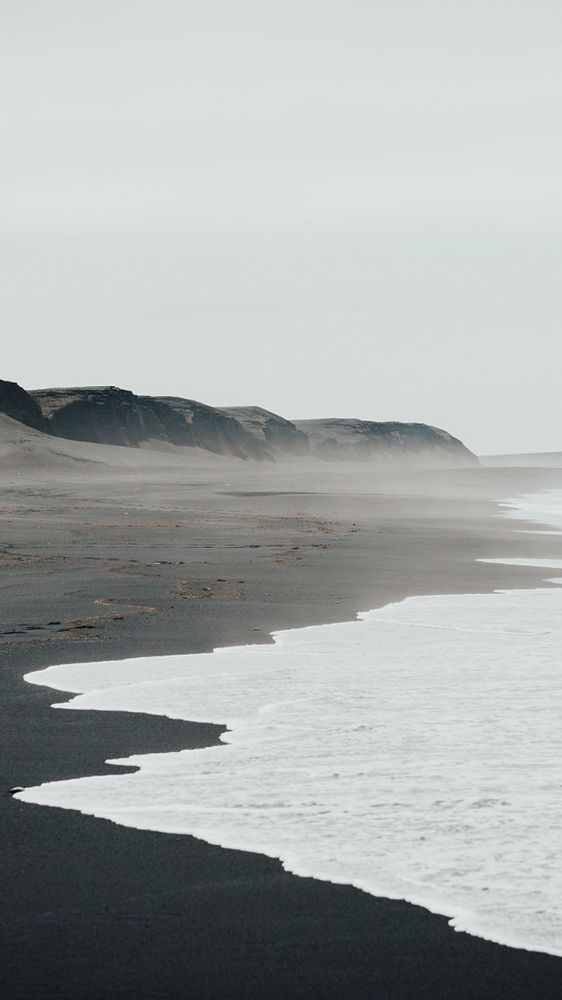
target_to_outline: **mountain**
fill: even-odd
[[[48,432],[60,437],[97,443],[137,447],[141,444],[163,442],[178,446],[199,447],[208,451],[240,458],[268,459],[266,449],[235,420],[204,404],[190,400],[162,397],[137,396],[130,391],[111,386],[37,390],[31,396],[40,406],[46,419]]]
[[[149,397],[140,397],[129,391],[112,386],[100,387],[58,388],[32,391],[31,396],[40,407],[46,420],[48,432],[58,437],[89,442],[137,447],[140,443],[152,440],[170,441],[175,444],[192,444],[191,436],[180,417],[168,407],[161,406]]]
[[[47,427],[40,405],[33,397],[15,382],[0,380],[0,412],[29,427],[39,430],[46,431]]]
[[[443,430],[418,423],[385,423],[341,418],[293,421],[259,407],[238,407],[216,408],[191,399],[163,396],[144,396],[113,386],[40,389],[27,392],[14,382],[0,382],[0,412],[26,426],[54,437],[96,444],[156,448],[195,448],[221,455],[257,461],[274,461],[287,459],[395,463],[407,463],[420,466],[469,466],[478,464],[478,459],[458,440]]]
[[[192,436],[191,444],[216,453],[233,455],[242,459],[273,460],[264,442],[250,432],[244,425],[229,413],[196,401],[177,397],[156,397],[156,401],[170,408],[182,419]]]
[[[393,463],[404,461],[431,466],[444,465],[479,465],[478,459],[462,442],[443,430],[422,423],[375,422],[356,419],[331,418],[295,421],[295,426],[308,436],[311,452],[316,457],[327,460],[384,461]]]
[[[292,422],[276,414],[259,407],[231,407],[221,409],[223,413],[238,421],[245,429],[261,442],[272,454],[276,452],[295,456],[308,454],[310,450],[308,436]]]

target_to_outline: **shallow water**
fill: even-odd
[[[358,621],[276,633],[274,644],[220,649],[213,653],[53,667],[26,676],[30,682],[81,693],[62,708],[140,711],[229,725],[220,747],[132,757],[114,762],[139,765],[139,772],[51,783],[20,793],[23,800],[74,809],[140,828],[187,833],[226,847],[241,848],[281,858],[288,871],[355,885],[374,894],[405,899],[450,916],[455,927],[505,944],[562,954],[562,592],[558,587],[480,595],[417,597],[360,615]],[[562,528],[562,493],[523,498],[505,512]]]

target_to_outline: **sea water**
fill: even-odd
[[[68,808],[138,828],[194,835],[211,843],[276,856],[290,872],[353,885],[372,894],[411,901],[450,917],[453,926],[499,943],[562,955],[562,589],[551,587],[484,594],[415,597],[358,615],[357,621],[277,632],[273,644],[218,649],[213,653],[58,666],[26,675],[27,681],[78,694],[59,708],[137,711],[228,726],[219,746],[182,752],[136,756],[110,762],[138,766],[138,772],[55,782],[24,790],[18,797],[25,801]],[[562,493],[511,500],[506,513],[562,528]],[[562,567],[562,562],[541,560],[540,565]]]

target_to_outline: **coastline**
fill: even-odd
[[[377,991],[386,997],[428,996],[553,997],[559,994],[560,960],[492,945],[450,930],[446,920],[407,904],[365,896],[357,890],[285,874],[278,863],[259,856],[221,850],[183,836],[143,833],[63,811],[18,804],[12,800],[4,813],[19,858],[5,876],[17,921],[6,929],[11,939],[34,957],[23,967],[13,946],[13,964],[4,977],[14,997],[253,996],[372,996]],[[29,749],[29,767],[10,771],[10,784],[25,784],[82,774],[116,773],[100,766],[102,759],[217,742],[220,729],[116,713],[56,713],[47,708],[54,692],[22,684],[21,673],[54,663],[135,655],[135,649],[174,652],[238,643],[238,636],[261,641],[272,629],[337,619],[364,604],[374,560],[384,578],[375,601],[416,587],[426,593],[440,576],[454,593],[466,588],[537,585],[543,571],[530,567],[480,566],[472,561],[495,541],[497,556],[552,550],[552,541],[513,535],[523,526],[483,521],[487,501],[474,501],[472,511],[447,517],[444,504],[432,500],[432,517],[423,516],[424,500],[407,498],[366,505],[364,499],[351,503],[354,520],[340,518],[335,531],[316,531],[328,548],[307,555],[307,568],[290,562],[293,546],[286,546],[288,563],[265,567],[269,601],[263,602],[264,565],[256,566],[256,600],[223,598],[220,619],[211,616],[207,599],[189,601],[189,639],[185,634],[185,617],[174,629],[162,630],[162,615],[133,620],[129,636],[121,637],[119,619],[107,624],[102,647],[78,637],[40,641],[14,639],[4,645],[3,681],[11,665],[14,699],[23,716],[31,712],[44,743]],[[259,499],[255,491],[250,498],[265,519],[294,516],[274,491]],[[79,957],[70,969],[59,943],[78,933],[72,919],[80,925]],[[315,520],[329,523],[326,499],[313,497]],[[291,575],[304,568],[306,581],[290,602]],[[240,568],[239,552],[233,563],[247,579],[247,594],[253,593],[250,561]],[[55,594],[43,605],[60,615]],[[101,954],[110,955],[110,967],[100,968]],[[96,902],[93,913],[84,908],[84,897]],[[48,743],[52,764],[40,760]],[[318,559],[328,560],[334,582]],[[314,582],[314,603],[310,603],[309,580]],[[470,551],[471,570],[461,562]],[[92,585],[100,582],[87,566]],[[178,888],[178,865],[185,879]],[[80,612],[78,593],[73,610]],[[95,855],[85,858],[88,845]]]

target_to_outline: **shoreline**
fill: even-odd
[[[196,983],[196,997],[339,996],[344,988],[350,997],[371,996],[377,987],[385,997],[419,997],[420,974],[428,996],[490,997],[553,997],[559,994],[560,960],[491,944],[451,929],[445,919],[410,904],[372,897],[351,888],[287,875],[278,863],[256,855],[214,848],[188,837],[127,830],[101,820],[33,806],[17,806],[13,803],[17,843],[16,871],[30,882],[24,920],[19,918],[16,940],[35,943],[35,970],[23,969],[16,956],[3,981],[10,983],[11,997],[137,997],[157,995],[172,998],[184,996],[184,976]],[[116,773],[115,768],[100,767],[100,759],[217,743],[223,727],[182,723],[114,713],[77,713],[78,719],[51,711],[52,691],[26,686],[14,676],[15,700],[34,704],[34,715],[63,716],[46,724],[66,746],[66,754],[57,751],[48,767],[32,753],[29,770],[47,780],[82,774]],[[91,914],[77,969],[69,970],[56,946],[56,940],[73,938],[69,912],[83,915],[84,879],[100,910],[104,909],[99,887],[91,881],[95,874],[119,913],[124,904],[127,913],[118,922],[117,943]],[[14,643],[10,659],[16,676],[23,654],[35,669],[53,662],[76,662],[78,649],[86,659],[100,659],[100,648],[79,639],[42,644]],[[154,925],[158,897],[172,900],[175,911],[150,938],[153,960],[124,958],[139,942],[139,920]],[[28,869],[28,858],[44,857],[46,827],[53,838],[72,844],[64,865],[39,876]],[[36,899],[38,887],[50,902],[64,895],[68,904],[55,906],[57,934],[37,939]],[[538,580],[540,570],[498,567],[473,568],[473,578],[506,581]],[[84,872],[87,863],[77,847],[77,837],[104,849],[115,863],[109,872],[96,851],[93,875]],[[139,901],[139,875],[129,854],[141,859],[147,851],[159,873],[157,885],[150,882],[150,869],[140,865],[152,891]],[[259,614],[254,606],[242,628],[232,628],[232,620],[222,623],[223,644],[233,645],[230,634],[250,635]],[[211,626],[195,613],[191,617],[191,643],[202,652]],[[113,636],[102,643],[122,655],[147,642],[147,631],[126,641]],[[523,526],[518,522],[499,534],[512,549],[529,551],[529,539],[513,537]],[[191,871],[189,899],[178,890],[176,871],[181,858],[181,872]],[[104,940],[112,963],[104,977],[95,960]],[[272,609],[260,606],[260,642],[271,619]],[[323,608],[306,606],[288,612],[319,619]],[[225,925],[224,907],[241,915],[240,927]],[[200,944],[186,956],[180,944],[187,936]],[[164,646],[179,645],[178,632],[166,636]],[[201,901],[201,885],[207,885],[214,901]],[[49,994],[46,982],[53,971],[60,977]],[[14,776],[11,785],[28,783],[24,770]],[[115,883],[118,867],[128,872],[119,888]],[[319,583],[318,567],[311,567],[312,578]],[[355,572],[358,560],[344,555]],[[411,969],[404,969],[404,955],[410,955]],[[129,913],[131,891],[135,899],[134,914]],[[192,603],[189,611],[209,606]],[[332,618],[339,611],[332,599]],[[84,983],[85,969],[93,982]],[[355,588],[366,589],[361,578]],[[450,958],[442,963],[443,948]],[[135,983],[124,979],[133,972]],[[346,604],[358,599],[353,593]]]
[[[467,919],[471,909],[452,902],[439,902],[429,896],[426,887],[415,892],[391,892],[384,889],[384,869],[381,884],[369,885],[365,878],[346,878],[340,870],[327,874],[322,870],[321,853],[317,864],[300,860],[286,847],[267,846],[267,840],[259,846],[252,846],[251,831],[252,827],[251,812],[248,818],[249,830],[243,834],[243,826],[229,836],[226,829],[209,823],[204,812],[203,830],[182,819],[182,813],[166,799],[156,808],[154,797],[146,792],[142,795],[131,791],[136,810],[131,818],[129,811],[132,807],[126,792],[124,802],[128,803],[123,813],[119,796],[114,803],[113,796],[104,806],[102,797],[94,808],[91,796],[99,795],[99,781],[89,795],[87,791],[81,793],[81,785],[88,785],[87,781],[81,782],[79,777],[68,782],[47,784],[22,790],[15,795],[19,801],[72,810],[139,830],[188,835],[223,849],[246,851],[279,860],[284,870],[300,877],[310,877],[317,880],[346,885],[380,898],[399,900],[419,906],[430,913],[445,916],[454,929],[496,944],[562,958],[562,952],[543,942],[531,943],[511,930],[482,930],[478,928],[478,919]],[[201,657],[188,656],[166,656],[101,663],[92,671],[84,664],[54,666],[42,671],[26,674],[24,678],[27,682],[67,696],[69,700],[58,701],[52,706],[80,712],[85,711],[141,713],[143,704],[152,700],[143,692],[147,685],[156,685],[154,696],[158,705],[149,711],[156,717],[182,720],[189,724],[221,726],[221,711],[216,708],[201,712],[196,710],[197,698],[193,704],[191,660],[200,661]],[[266,709],[270,710],[276,704],[282,711],[283,701],[270,700],[274,697],[275,659],[280,647],[295,645],[297,659],[301,636],[306,643],[310,633],[317,636],[315,643],[322,643],[324,665],[323,672],[329,668],[329,650],[332,634],[340,647],[342,630],[350,637],[346,648],[353,649],[351,636],[357,627],[381,617],[375,610],[357,612],[354,619],[311,628],[303,627],[273,632],[267,637],[268,641],[261,655],[257,644],[213,650],[204,656],[205,664],[201,663],[202,677],[206,677],[206,666],[211,672],[211,680],[202,682],[204,686],[215,685],[218,677],[228,684],[228,670],[220,672],[221,661],[234,660],[236,685],[247,692],[243,697],[244,712],[250,712],[247,720],[240,721],[238,715],[239,709],[232,709],[234,715],[226,720],[225,727],[219,735],[221,750],[234,749],[240,732],[247,738],[251,731],[252,710],[247,703],[247,697],[252,687],[241,671],[245,653],[249,655],[248,665],[249,675],[259,679],[262,669],[269,678]],[[543,570],[543,585],[532,590],[515,590],[495,591],[493,595],[483,594],[463,594],[461,598],[497,598],[499,608],[503,597],[511,592],[515,598],[520,595],[524,603],[534,595],[553,589],[559,591],[562,580],[550,578],[548,572],[554,573],[562,567],[562,560],[551,559],[529,560],[521,563]],[[400,602],[384,606],[377,611],[390,611],[390,616],[382,619],[391,622],[410,606],[414,607],[414,623],[424,616],[424,602],[444,604],[446,616],[448,595],[436,595],[426,598],[409,597]],[[109,759],[107,763],[124,772],[142,772],[138,777],[150,780],[150,774],[154,753],[145,757],[137,755],[126,758]],[[181,695],[182,683],[189,681],[189,708],[182,708]],[[510,505],[510,514],[516,520],[521,521],[521,507],[514,498]],[[155,768],[159,783],[167,777],[166,760]],[[260,781],[264,789],[263,808],[267,809],[267,781],[264,773]],[[521,565],[518,560],[493,560],[496,565]],[[293,801],[290,790],[286,789],[284,796],[281,789],[278,793],[286,803]],[[178,684],[178,695],[170,694],[166,695],[169,684]],[[316,733],[312,746],[321,738],[322,729],[312,727]],[[530,513],[523,522],[543,524],[536,515],[532,522]],[[67,799],[63,792],[72,785],[77,789]],[[236,770],[244,770],[244,761],[237,761]],[[268,743],[275,738],[269,731],[274,727],[268,725]],[[175,821],[168,817],[169,809],[174,809]],[[151,805],[144,812],[142,804],[143,800]],[[307,688],[305,702],[311,697],[311,690]],[[164,702],[158,702],[159,691],[164,695]],[[400,660],[405,657],[406,651],[398,651]],[[218,664],[213,655],[222,652]],[[197,765],[194,761],[191,767],[187,764],[188,773]],[[222,765],[228,770],[227,760],[223,758]],[[141,696],[141,701],[135,700],[137,690]],[[539,510],[542,495],[537,495]],[[218,757],[216,761],[219,773],[221,769]],[[446,618],[439,628],[446,628]],[[559,531],[553,522],[554,535]],[[298,760],[300,768],[306,758]],[[237,808],[244,810],[241,800]],[[300,820],[306,824],[306,816],[302,816]],[[218,809],[223,797],[219,795]],[[256,763],[259,767],[259,748]],[[183,775],[180,764],[179,779]],[[385,671],[390,665],[385,661]],[[141,679],[135,679],[140,671]],[[336,758],[333,766],[339,766]],[[495,617],[498,613],[497,608],[493,613]]]

